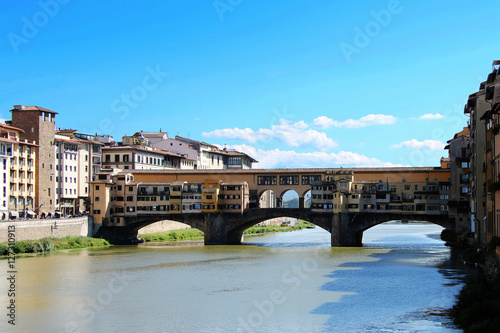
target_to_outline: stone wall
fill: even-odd
[[[87,217],[77,217],[79,218],[59,219],[46,219],[22,221],[4,221],[0,222],[0,242],[7,242],[7,230],[9,226],[15,226],[15,235],[16,241],[31,240],[35,240],[43,238],[61,238],[67,236],[91,236],[91,218]]]

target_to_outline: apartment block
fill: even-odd
[[[35,167],[37,159],[36,151],[38,147],[34,142],[26,139],[21,139],[22,129],[7,125],[0,124],[0,179],[2,180],[0,188],[0,219],[32,218],[36,216],[35,210],[36,186],[36,169]]]
[[[194,161],[190,161],[180,154],[162,149],[158,148],[154,148],[142,145],[143,146],[118,146],[102,147],[102,167],[114,167],[126,170],[138,169],[155,170],[178,169],[194,169]]]
[[[469,150],[470,144],[470,131],[466,126],[463,130],[455,134],[453,139],[449,140],[445,148],[449,153],[450,181],[450,195],[448,203],[450,216],[455,218],[457,225],[457,229],[461,233],[465,233],[469,232],[475,228],[475,223],[471,224],[470,219],[471,208],[470,203],[471,198],[470,183],[470,154]]]
[[[500,86],[499,71],[500,61],[494,61],[492,71],[485,81],[481,83],[478,91],[470,95],[464,109],[464,113],[469,115],[470,143],[471,216],[473,231],[477,240],[482,244],[486,245],[495,237],[500,237],[500,135]]]
[[[135,182],[133,173],[116,168],[104,168],[96,174],[91,184],[92,204],[92,213],[95,223],[107,226],[123,226],[127,217],[179,214],[190,214],[206,212],[242,213],[249,205],[249,194],[248,183],[241,181],[223,182],[217,179],[207,179],[202,183],[197,182],[191,183],[181,180],[170,182]]]
[[[313,212],[356,213],[415,213],[433,215],[447,215],[449,209],[447,204],[450,196],[450,184],[449,179],[429,179],[426,173],[416,173],[410,178],[397,181],[356,179],[352,171],[340,171],[333,174],[327,179],[315,182],[311,186],[311,208]]]

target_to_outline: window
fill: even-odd
[[[95,197],[95,201],[100,201],[100,197]]]
[[[280,185],[299,185],[299,177],[298,175],[296,176],[280,176]]]
[[[277,185],[277,176],[258,176],[258,185]]]
[[[100,188],[99,184],[98,186],[97,184],[95,187],[95,191],[96,189],[98,191]]]
[[[119,154],[115,154],[114,157],[115,162],[119,162],[120,160],[120,155]]]

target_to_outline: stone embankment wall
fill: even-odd
[[[44,219],[20,221],[0,221],[0,242],[8,242],[7,236],[8,234],[7,230],[9,226],[15,226],[15,235],[16,241],[33,240],[37,240],[43,238],[60,238],[68,236],[92,236],[92,227],[91,218],[86,216],[84,217],[79,217],[63,219]]]

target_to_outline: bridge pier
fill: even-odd
[[[299,197],[299,207],[297,208],[301,209],[305,208],[305,198],[303,197]]]
[[[235,217],[228,214],[218,214],[213,217],[210,213],[205,220],[204,241],[205,245],[239,245],[242,243],[243,235],[244,230],[233,229]]]
[[[350,214],[342,213],[332,214],[331,238],[331,247],[357,247],[362,246],[362,239],[363,233],[353,230],[351,221],[354,217]]]

